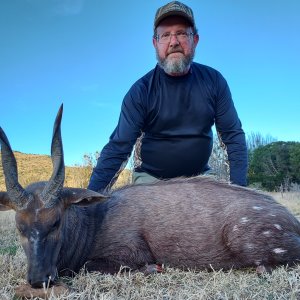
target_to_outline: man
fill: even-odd
[[[133,176],[134,183],[147,182],[152,182],[159,179],[167,179],[182,176],[192,176],[202,174],[209,170],[208,162],[212,149],[213,140],[212,129],[214,123],[226,147],[230,166],[230,179],[233,184],[246,185],[247,162],[247,153],[244,133],[232,100],[229,88],[226,81],[219,72],[209,67],[193,62],[194,53],[199,40],[192,10],[187,6],[178,1],[173,1],[158,9],[155,17],[153,42],[158,62],[157,66],[134,84],[124,98],[118,124],[111,136],[109,142],[103,149],[91,176],[88,188],[92,190],[99,191],[112,184],[119,172],[127,161],[138,138],[139,142],[136,147],[137,158]]]

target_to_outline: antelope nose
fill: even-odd
[[[29,285],[30,284],[32,288],[42,288],[45,284],[45,282],[43,281],[29,281]]]
[[[48,276],[46,277],[42,280],[34,279],[29,279],[28,281],[32,288],[41,288],[50,286],[54,283],[53,282],[50,278],[52,277]]]

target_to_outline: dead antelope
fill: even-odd
[[[174,180],[147,185],[129,186],[115,191],[108,195],[103,195],[86,189],[64,188],[64,160],[60,128],[62,113],[62,106],[55,120],[51,150],[53,165],[53,174],[48,182],[38,182],[30,185],[25,189],[19,184],[16,161],[8,140],[1,128],[0,135],[2,151],[2,161],[7,191],[0,194],[1,209],[14,209],[16,213],[16,223],[28,263],[28,282],[34,287],[40,287],[46,282],[55,280],[58,275],[67,275],[71,272],[78,272],[84,265],[86,270],[116,273],[122,265],[135,270],[140,270],[147,265],[149,270],[159,271],[160,264],[187,269],[223,269],[251,267],[259,267],[272,268],[278,265],[291,265],[298,262],[300,255],[300,225],[296,218],[286,209],[269,196],[250,189],[218,182],[206,177]]]

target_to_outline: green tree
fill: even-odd
[[[273,142],[273,143],[254,149],[251,155],[251,160],[249,164],[248,176],[249,184],[252,185],[257,185],[269,191],[280,190],[289,190],[292,183],[300,184],[300,142]]]
[[[257,132],[251,132],[246,135],[246,141],[248,153],[248,161],[251,162],[254,150],[258,148],[259,147],[264,146],[273,142],[276,142],[277,140],[277,139],[268,134],[269,135],[263,136],[261,133]]]

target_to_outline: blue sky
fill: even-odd
[[[155,54],[152,44],[153,20],[157,8],[168,2],[159,0],[143,1],[139,0],[115,1],[85,0],[0,0],[0,125],[5,131],[14,150],[26,153],[49,154],[53,122],[60,104],[64,103],[62,130],[66,164],[71,165],[82,162],[83,153],[93,153],[102,149],[116,125],[123,97],[134,82],[154,67],[156,63]],[[196,52],[195,61],[218,69],[228,81],[238,113],[246,133],[257,132],[285,141],[300,141],[300,0],[253,0],[249,1],[227,0],[187,0],[184,2],[193,9],[200,36],[200,40]]]

